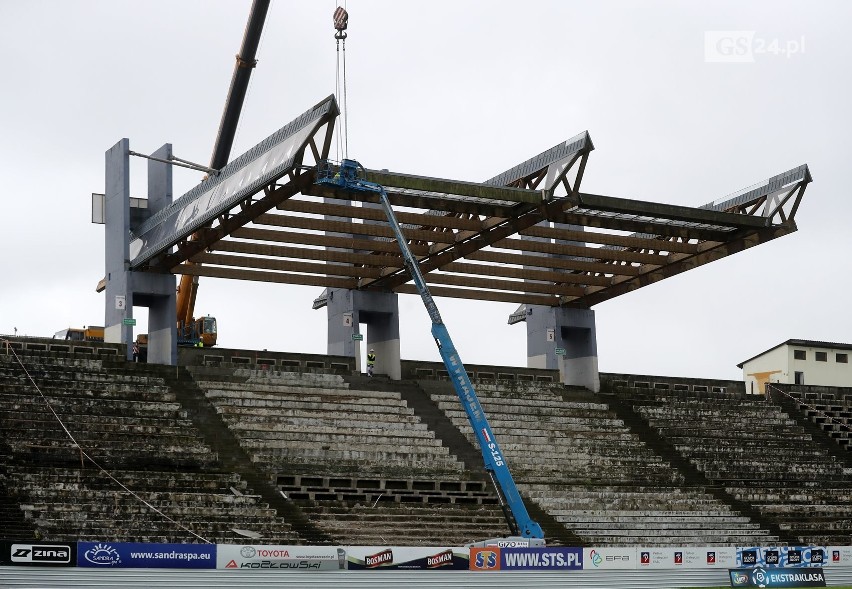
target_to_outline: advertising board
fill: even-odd
[[[737,566],[736,551],[735,547],[721,547],[710,546],[706,547],[641,547],[637,548],[639,569],[676,569],[731,568]]]
[[[765,547],[755,546],[751,547],[738,547],[736,555],[736,567],[761,567],[765,568],[788,567],[823,567],[832,555],[826,546],[771,546]]]
[[[825,553],[823,567],[840,566],[848,566],[852,565],[852,546],[828,546]]]
[[[470,549],[470,570],[485,571],[508,570],[579,570],[583,568],[583,549],[570,547],[523,547],[503,548],[495,546]]]
[[[3,541],[0,545],[0,565],[25,566],[58,566],[63,567],[76,566],[76,543],[17,541]]]
[[[469,549],[465,548],[454,547],[347,547],[347,561],[349,570],[465,570],[469,568]]]
[[[77,565],[81,567],[108,568],[112,567],[129,568],[176,568],[211,569],[216,567],[216,544],[187,544],[100,542],[77,542]]]
[[[281,572],[305,572],[346,569],[346,551],[339,547],[317,546],[252,545],[233,545],[219,544],[217,548],[216,568],[232,570],[267,570]]]
[[[822,568],[765,568],[759,566],[752,568],[729,569],[731,587],[791,588],[796,587],[826,587],[826,582]]]
[[[633,547],[616,548],[610,547],[583,548],[583,570],[613,570],[636,569],[638,564],[638,556],[637,549]]]

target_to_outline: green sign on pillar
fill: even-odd
[[[136,319],[134,318],[124,318],[122,322],[124,326],[135,326],[136,324]]]
[[[558,356],[564,356],[566,355],[566,351],[565,348],[561,348],[557,347],[555,350],[555,354]]]
[[[363,334],[357,333],[353,333],[352,336],[352,340],[355,341],[362,341],[363,339]]]

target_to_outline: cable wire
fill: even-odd
[[[346,69],[346,41],[344,38],[343,43],[343,74],[344,118],[343,124],[344,128],[344,157],[348,158],[348,99],[347,92]]]
[[[817,407],[806,403],[804,397],[800,400],[773,384],[768,382],[765,385],[768,399],[771,393],[771,389],[788,398],[796,404],[803,406],[812,411],[818,414],[848,431],[849,427],[846,423],[821,410]]]

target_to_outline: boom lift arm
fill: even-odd
[[[410,250],[384,188],[380,185],[359,178],[359,171],[363,172],[363,168],[357,161],[344,159],[338,169],[325,161],[318,172],[317,183],[335,185],[348,190],[379,194],[379,199],[400,248],[405,266],[411,275],[432,322],[431,332],[456,392],[463,406],[481,449],[486,469],[494,485],[512,535],[535,539],[544,539],[543,532],[539,524],[531,519],[521,497],[467,373],[421,272],[417,261]]]

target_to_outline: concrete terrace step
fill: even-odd
[[[155,439],[158,443],[172,446],[204,446],[203,440],[198,436],[179,428],[169,428],[137,426],[133,425],[127,426],[103,424],[97,429],[78,430],[74,432],[73,423],[65,423],[74,434],[74,439],[84,448],[87,444],[109,444],[118,447],[125,445],[136,445],[139,441],[138,436],[143,435],[147,436],[145,443],[150,445]],[[6,432],[8,442],[12,445],[14,440],[21,440],[39,443],[49,443],[66,440],[70,441],[65,431],[58,424],[39,429],[31,428],[26,429],[18,428]]]
[[[146,471],[114,470],[110,473],[128,487],[137,491],[195,491],[220,489],[226,492],[232,486],[240,490],[245,489],[246,485],[235,473],[211,473],[187,471]],[[12,466],[8,468],[9,475],[20,485],[49,488],[77,490],[82,489],[121,491],[115,482],[98,471],[90,469],[83,470],[58,467],[54,468],[25,468]]]
[[[676,510],[599,510],[554,510],[550,513],[564,522],[596,522],[629,523],[644,522],[650,520],[672,523],[685,522],[709,522],[726,521],[732,523],[750,524],[750,519],[721,508],[720,504],[720,509],[688,511]]]
[[[281,435],[285,438],[301,434],[320,435],[324,434],[347,435],[373,435],[408,438],[415,437],[434,437],[434,433],[423,423],[394,423],[350,421],[346,425],[336,426],[327,426],[309,421],[303,421],[298,424],[288,420],[285,424],[279,420],[247,423],[243,420],[234,420],[228,426],[234,432],[247,437],[254,437],[261,438]]]
[[[757,475],[753,478],[759,478],[772,473],[782,473],[786,476],[803,476],[810,478],[829,476],[845,476],[844,468],[840,465],[828,463],[818,464],[809,463],[805,461],[800,462],[787,462],[781,469],[774,464],[767,464],[759,459],[749,459],[745,457],[725,460],[707,460],[690,457],[691,462],[706,473],[725,478],[740,478],[737,473],[745,473],[747,478]]]
[[[299,372],[276,370],[245,368],[238,368],[233,371],[234,376],[245,377],[252,381],[266,381],[275,382],[285,380],[290,380],[305,384],[316,383],[337,384],[343,387],[348,386],[342,376],[337,374],[331,374],[324,372]]]
[[[359,418],[372,418],[384,420],[399,418],[414,418],[414,411],[406,407],[397,406],[348,404],[338,406],[325,404],[317,407],[303,407],[297,404],[274,405],[264,401],[240,405],[214,404],[218,413],[223,414],[281,416],[310,417],[318,417],[328,419],[339,419],[347,413],[357,414]]]
[[[127,400],[82,398],[78,397],[51,398],[51,404],[56,410],[60,409],[64,412],[74,412],[98,415],[127,415],[154,416],[166,414],[171,414],[185,418],[186,414],[178,403],[166,402],[151,402]],[[8,400],[0,397],[0,412],[15,412],[50,413],[41,399],[23,400]]]
[[[126,491],[119,489],[114,491],[90,489],[42,489],[33,488],[26,490],[30,500],[21,503],[30,507],[25,509],[33,510],[36,505],[50,506],[55,511],[80,511],[80,505],[89,502],[102,504],[106,508],[110,508],[126,506],[142,508],[146,506],[141,501]],[[258,503],[257,498],[253,496],[216,492],[154,491],[134,491],[148,503],[160,509],[178,508],[183,503],[185,507],[192,506],[213,506],[256,507]]]
[[[666,437],[674,439],[700,439],[710,441],[718,439],[723,440],[743,440],[747,441],[758,440],[776,440],[783,446],[792,446],[792,440],[806,441],[812,438],[799,426],[788,426],[780,424],[768,430],[752,429],[745,427],[727,426],[722,423],[681,421],[672,426],[664,426],[652,420],[651,425]]]
[[[409,431],[395,430],[399,433],[393,436],[393,430],[386,433],[382,430],[373,429],[356,431],[338,432],[333,430],[329,432],[305,431],[280,431],[276,432],[240,431],[240,437],[242,445],[255,444],[264,447],[275,447],[276,442],[286,443],[301,442],[304,446],[305,442],[337,445],[362,444],[368,445],[373,444],[380,446],[395,444],[410,445],[418,441],[430,445],[440,445],[440,441],[435,441],[434,432],[424,430],[414,434]]]
[[[563,521],[572,529],[582,535],[586,533],[600,533],[604,532],[609,535],[617,533],[622,536],[627,536],[640,538],[664,535],[685,536],[691,535],[700,536],[719,534],[730,535],[753,534],[768,535],[768,531],[760,528],[759,524],[719,521],[689,522],[662,522],[651,520],[641,522],[573,522]]]
[[[344,448],[323,448],[319,447],[309,448],[296,445],[290,447],[286,446],[276,447],[257,447],[257,451],[252,453],[253,460],[263,457],[275,457],[277,462],[285,458],[301,464],[306,461],[313,463],[319,459],[323,459],[330,462],[345,461],[366,461],[373,462],[380,466],[382,462],[401,462],[410,461],[413,466],[418,463],[430,464],[439,463],[445,463],[458,464],[454,457],[449,454],[449,449],[442,447],[423,447],[419,446],[401,447],[388,446],[374,449],[368,446],[364,449],[348,446]]]
[[[640,444],[639,439],[634,439],[632,445],[621,442],[611,443],[581,440],[575,441],[570,438],[541,438],[531,437],[529,443],[502,442],[502,436],[500,446],[506,454],[525,454],[533,455],[539,453],[545,456],[552,455],[554,446],[565,450],[562,461],[584,461],[590,459],[609,459],[616,458],[627,461],[642,460],[652,463],[663,463],[662,458],[656,455],[648,448]],[[516,439],[524,436],[510,436]]]
[[[661,547],[670,546],[690,547],[695,546],[737,546],[746,543],[772,545],[777,542],[777,537],[768,535],[750,536],[738,535],[735,530],[728,534],[709,534],[698,537],[694,534],[638,537],[634,536],[610,535],[600,534],[592,531],[575,530],[576,533],[583,537],[587,544],[596,546],[609,547],[644,546],[657,546]],[[749,542],[744,542],[744,538],[749,538]]]
[[[227,522],[237,516],[242,522],[250,521],[264,523],[275,517],[276,512],[268,507],[253,505],[242,505],[230,506],[219,503],[200,504],[176,506],[169,502],[158,504],[152,504],[158,511],[172,518],[178,517],[192,521],[212,521]],[[134,516],[158,516],[157,512],[141,503],[116,505],[112,504],[102,504],[97,501],[82,502],[78,509],[67,509],[67,505],[39,502],[23,505],[26,511],[32,513],[34,518],[45,519],[56,518],[83,521],[114,516],[120,513],[123,517]]]
[[[350,417],[333,417],[327,416],[317,417],[312,414],[295,416],[291,415],[283,416],[270,413],[266,411],[222,412],[222,417],[232,431],[273,431],[279,429],[283,431],[339,431],[340,429],[377,430],[387,431],[392,430],[425,431],[429,428],[414,416],[397,416],[397,419],[389,420],[369,419],[360,415],[357,420]]]
[[[195,427],[192,421],[184,419],[177,419],[173,416],[153,417],[142,417],[123,415],[114,415],[98,416],[82,414],[63,415],[63,421],[71,430],[75,427],[98,428],[104,430],[115,428],[152,428],[162,432],[174,431],[186,435],[187,432],[195,431]],[[23,429],[32,429],[39,430],[49,428],[58,423],[51,415],[48,419],[29,415],[16,417],[0,413],[0,429],[6,430],[14,426]]]
[[[728,441],[721,444],[714,440],[706,444],[700,442],[676,440],[672,439],[672,443],[678,450],[692,457],[722,458],[730,455],[756,457],[766,454],[766,442],[751,442],[747,440]],[[824,461],[833,459],[825,454],[821,449],[813,447],[803,447],[790,444],[789,452],[785,454],[785,458],[815,460]],[[773,453],[777,453],[778,446],[773,445]],[[720,453],[720,448],[724,448],[724,453]]]
[[[170,393],[166,387],[156,387],[123,385],[119,386],[111,385],[100,387],[87,386],[83,384],[72,384],[68,386],[42,386],[38,388],[44,396],[48,398],[64,397],[68,396],[104,399],[126,399],[152,401],[175,401],[174,395]],[[36,390],[19,385],[6,383],[0,384],[0,397],[42,398]]]
[[[569,414],[573,412],[584,414],[609,413],[608,405],[597,403],[587,403],[566,401],[556,395],[520,397],[505,397],[483,394],[481,390],[477,389],[481,404],[486,408],[490,406],[494,408],[509,409],[533,407],[545,411],[556,410],[563,411]],[[432,398],[438,402],[459,403],[458,397],[454,395],[443,395],[433,394]]]
[[[129,448],[118,448],[90,443],[86,449],[87,453],[104,466],[118,468],[131,466],[138,467],[142,464],[161,467],[166,466],[180,468],[212,467],[218,463],[218,456],[206,448],[192,447],[162,447],[145,451]],[[52,445],[47,443],[43,444],[22,441],[12,445],[16,452],[38,456],[39,462],[44,464],[59,463],[80,463],[80,453],[77,448],[58,443]]]
[[[627,428],[621,420],[610,418],[568,417],[556,414],[550,415],[544,415],[532,413],[523,415],[509,415],[489,413],[487,417],[493,429],[504,428],[511,431],[522,425],[531,429],[546,428],[553,431],[578,432],[591,431],[604,432],[626,432]],[[439,406],[445,413],[457,426],[468,425],[469,423],[463,410],[456,407]]]
[[[394,401],[402,403],[400,393],[391,391],[379,391],[352,389],[282,386],[234,383],[210,382],[198,384],[205,390],[205,395],[211,398],[222,398],[227,399],[250,398],[273,400],[331,400],[335,399],[348,400],[369,400]]]
[[[603,412],[592,412],[584,410],[555,407],[539,407],[533,404],[509,406],[504,406],[500,404],[491,404],[484,400],[481,404],[489,419],[496,418],[500,416],[510,416],[528,420],[535,418],[546,418],[550,420],[557,420],[561,419],[568,423],[574,422],[579,423],[586,423],[591,420],[600,422],[604,424],[623,425],[621,421],[612,416],[612,414]],[[457,401],[449,400],[442,400],[437,402],[441,409],[447,412],[453,412],[462,415],[464,410]]]

